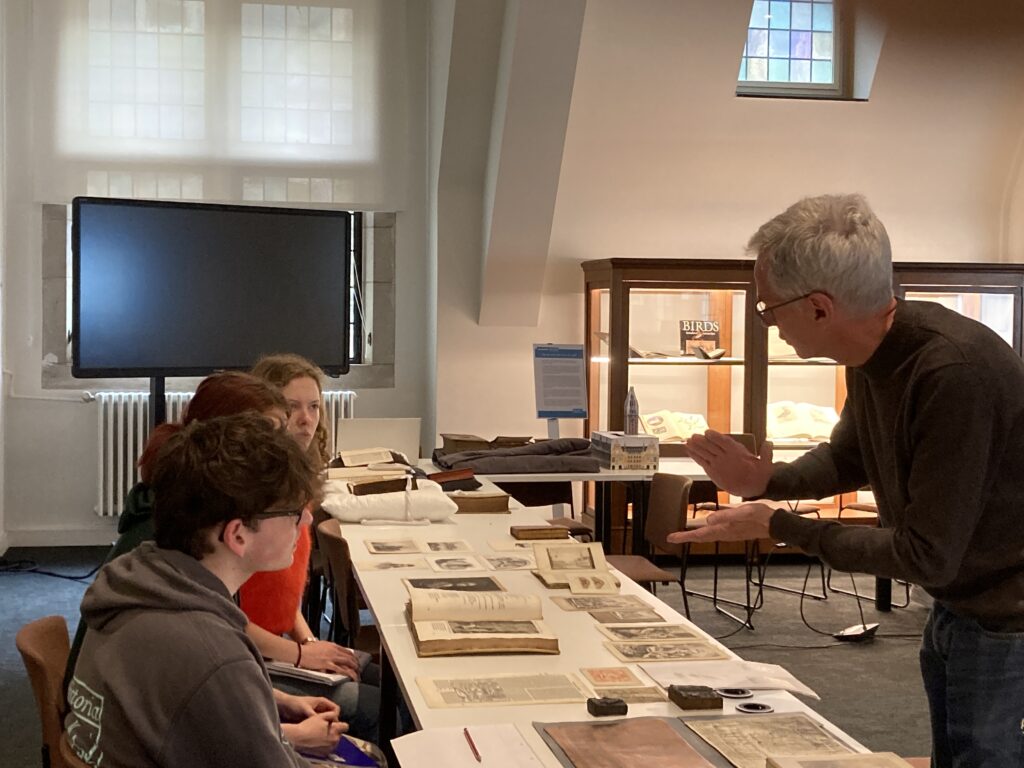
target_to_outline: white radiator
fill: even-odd
[[[145,445],[149,432],[149,393],[100,392],[95,395],[98,406],[98,503],[95,511],[102,517],[116,517],[121,514],[126,494],[139,479],[136,463]],[[338,418],[353,418],[356,393],[347,391],[324,392],[322,418],[327,425],[335,424]],[[166,393],[167,421],[180,421],[192,393]],[[333,432],[330,436],[330,452],[335,453]]]

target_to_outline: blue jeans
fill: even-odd
[[[370,664],[361,673],[361,682],[344,682],[333,686],[271,674],[273,686],[286,693],[303,696],[322,696],[330,699],[339,705],[341,712],[340,719],[349,724],[348,734],[377,744],[378,721],[380,704],[380,673],[378,665]]]
[[[958,615],[936,600],[925,627],[920,652],[920,661],[925,690],[929,701],[933,743],[932,768],[1019,768],[1024,765],[1024,633],[1000,633],[986,630],[975,620]]]

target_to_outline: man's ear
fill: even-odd
[[[244,524],[240,518],[235,518],[226,523],[219,538],[228,549],[234,554],[240,556],[244,555],[249,543],[253,531]]]
[[[819,292],[815,292],[808,297],[813,313],[814,321],[829,320],[834,319],[836,309],[832,298],[827,294]]]

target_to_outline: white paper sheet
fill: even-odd
[[[468,730],[482,760],[477,763],[461,727],[430,728],[408,734],[392,741],[392,746],[402,768],[436,768],[440,766],[447,768],[540,768],[542,764],[515,726],[510,724],[468,726]]]
[[[667,688],[670,684],[689,685],[703,685],[715,688],[745,688],[755,690],[785,690],[819,699],[816,693],[779,665],[739,660],[724,661],[688,661],[677,663],[642,664],[641,668],[660,685]]]

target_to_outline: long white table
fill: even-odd
[[[605,638],[588,612],[565,612],[548,599],[551,595],[569,595],[568,590],[548,590],[528,571],[476,571],[457,574],[492,575],[511,592],[541,595],[545,621],[560,639],[560,655],[521,654],[418,658],[404,614],[408,596],[401,578],[445,575],[426,568],[381,571],[369,570],[364,565],[373,558],[408,561],[423,555],[371,555],[364,544],[368,540],[411,538],[416,541],[465,540],[477,554],[491,554],[490,540],[513,540],[507,532],[511,524],[537,524],[543,520],[543,508],[529,508],[502,515],[457,515],[452,523],[423,526],[375,526],[343,524],[342,533],[349,542],[356,575],[368,605],[377,621],[382,643],[382,696],[381,743],[386,746],[393,735],[393,717],[382,716],[394,710],[394,685],[400,688],[419,728],[513,722],[544,765],[554,767],[560,765],[531,723],[588,720],[585,703],[550,705],[429,708],[416,682],[416,678],[475,677],[506,673],[565,673],[579,676],[580,667],[623,666],[603,645]],[[758,692],[754,700],[772,705],[777,712],[804,711],[860,752],[863,748],[786,691]],[[665,604],[620,574],[621,594],[636,594],[669,622],[686,624],[714,643],[718,643]],[[629,716],[679,716],[682,711],[667,701],[660,703],[629,703]],[[726,700],[724,710],[706,714],[729,714],[735,711],[733,701]],[[638,664],[626,664],[643,680],[649,680]]]
[[[643,532],[649,483],[655,472],[684,475],[695,481],[709,480],[706,473],[691,457],[660,458],[658,470],[613,470],[602,468],[595,472],[505,473],[477,475],[477,478],[496,483],[596,482],[595,513],[596,537],[608,553],[611,539],[611,522],[609,497],[606,492],[606,484],[614,482],[631,484],[633,491],[633,532],[632,551],[637,554],[646,551]],[[421,459],[417,466],[429,473],[442,470],[429,459]]]

